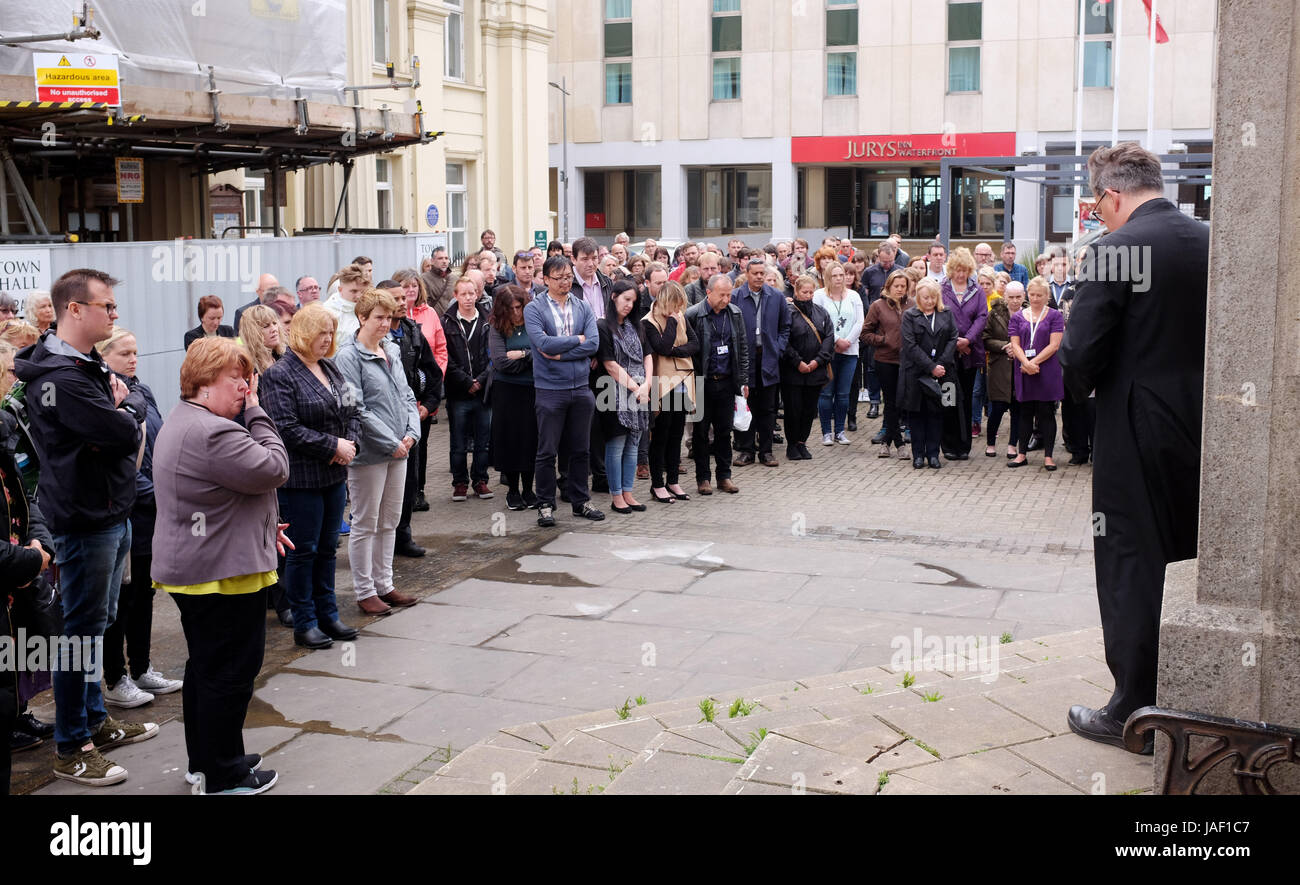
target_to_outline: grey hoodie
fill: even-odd
[[[334,360],[348,387],[346,394],[353,397],[361,419],[362,431],[357,457],[352,463],[358,467],[391,461],[393,452],[404,437],[410,437],[418,441],[422,434],[416,401],[407,381],[397,346],[386,337],[380,341],[388,360],[361,346],[353,336],[341,346]]]

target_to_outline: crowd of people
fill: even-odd
[[[198,299],[196,327],[185,333],[180,402],[164,412],[137,373],[137,340],[118,320],[113,277],[92,268],[67,272],[46,296],[29,298],[24,320],[0,298],[0,367],[4,372],[1,468],[13,528],[5,572],[28,608],[50,615],[55,562],[63,615],[44,634],[102,638],[103,686],[69,665],[15,686],[13,712],[4,717],[12,752],[55,739],[55,776],[95,786],[121,782],[128,774],[102,751],[155,736],[157,725],[120,722],[105,707],[138,708],[163,693],[183,691],[189,779],[205,793],[259,793],[277,781],[242,744],[241,729],[264,648],[267,607],[310,650],[357,637],[334,596],[337,549],[344,534],[359,615],[381,616],[417,600],[394,583],[394,556],[424,556],[411,533],[412,513],[429,509],[427,452],[431,425],[446,411],[451,502],[492,498],[495,473],[511,510],[536,509],[538,526],[556,526],[557,497],[578,520],[605,520],[592,494],[609,494],[609,509],[622,516],[738,489],[732,470],[757,464],[807,460],[815,420],[825,447],[853,445],[860,402],[883,421],[873,440],[881,457],[911,458],[915,469],[967,458],[986,421],[989,457],[1009,412],[1008,467],[1020,467],[1037,447],[1053,471],[1057,403],[1062,403],[1074,464],[1088,461],[1088,404],[1067,398],[1057,357],[1073,293],[1064,253],[1045,255],[1032,279],[1007,242],[997,265],[987,244],[948,251],[938,242],[913,260],[888,238],[868,254],[829,236],[813,254],[803,239],[766,245],[687,243],[672,251],[648,239],[637,252],[623,234],[608,249],[585,237],[504,255],[486,230],[481,249],[454,270],[444,248],[376,283],[371,259],[360,255],[322,284],[302,275],[290,291],[267,273],[227,326],[225,303],[213,294]],[[149,661],[155,589],[176,600],[190,655],[183,680],[164,677]],[[24,701],[53,684],[57,721],[41,724]],[[695,470],[695,489],[682,486],[683,447]]]

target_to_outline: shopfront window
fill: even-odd
[[[766,230],[772,230],[772,175],[770,167],[711,167],[688,170],[688,236],[703,236],[711,234]]]
[[[960,223],[954,225],[954,229],[960,231],[959,237],[1001,236],[1004,232],[1005,217],[1006,179],[1001,177],[972,175],[955,178],[955,210]]]

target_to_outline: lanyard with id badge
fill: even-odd
[[[1037,353],[1035,345],[1037,330],[1041,324],[1042,320],[1046,317],[1047,311],[1046,307],[1039,317],[1037,322],[1033,321],[1031,309],[1026,309],[1024,314],[1030,328],[1028,339],[1029,348],[1024,350],[1025,357],[1032,359]]]

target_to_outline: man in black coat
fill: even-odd
[[[1097,586],[1107,660],[1115,681],[1114,694],[1100,711],[1074,705],[1067,716],[1071,730],[1083,737],[1123,747],[1123,723],[1135,709],[1155,703],[1159,628],[1166,563],[1196,557],[1208,266],[1208,226],[1184,215],[1164,197],[1160,160],[1133,142],[1095,150],[1089,159],[1090,180],[1101,218],[1110,232],[1090,246],[1080,270],[1078,286],[1060,352],[1067,385],[1081,398],[1095,388],[1097,416],[1094,444],[1093,525]]]

